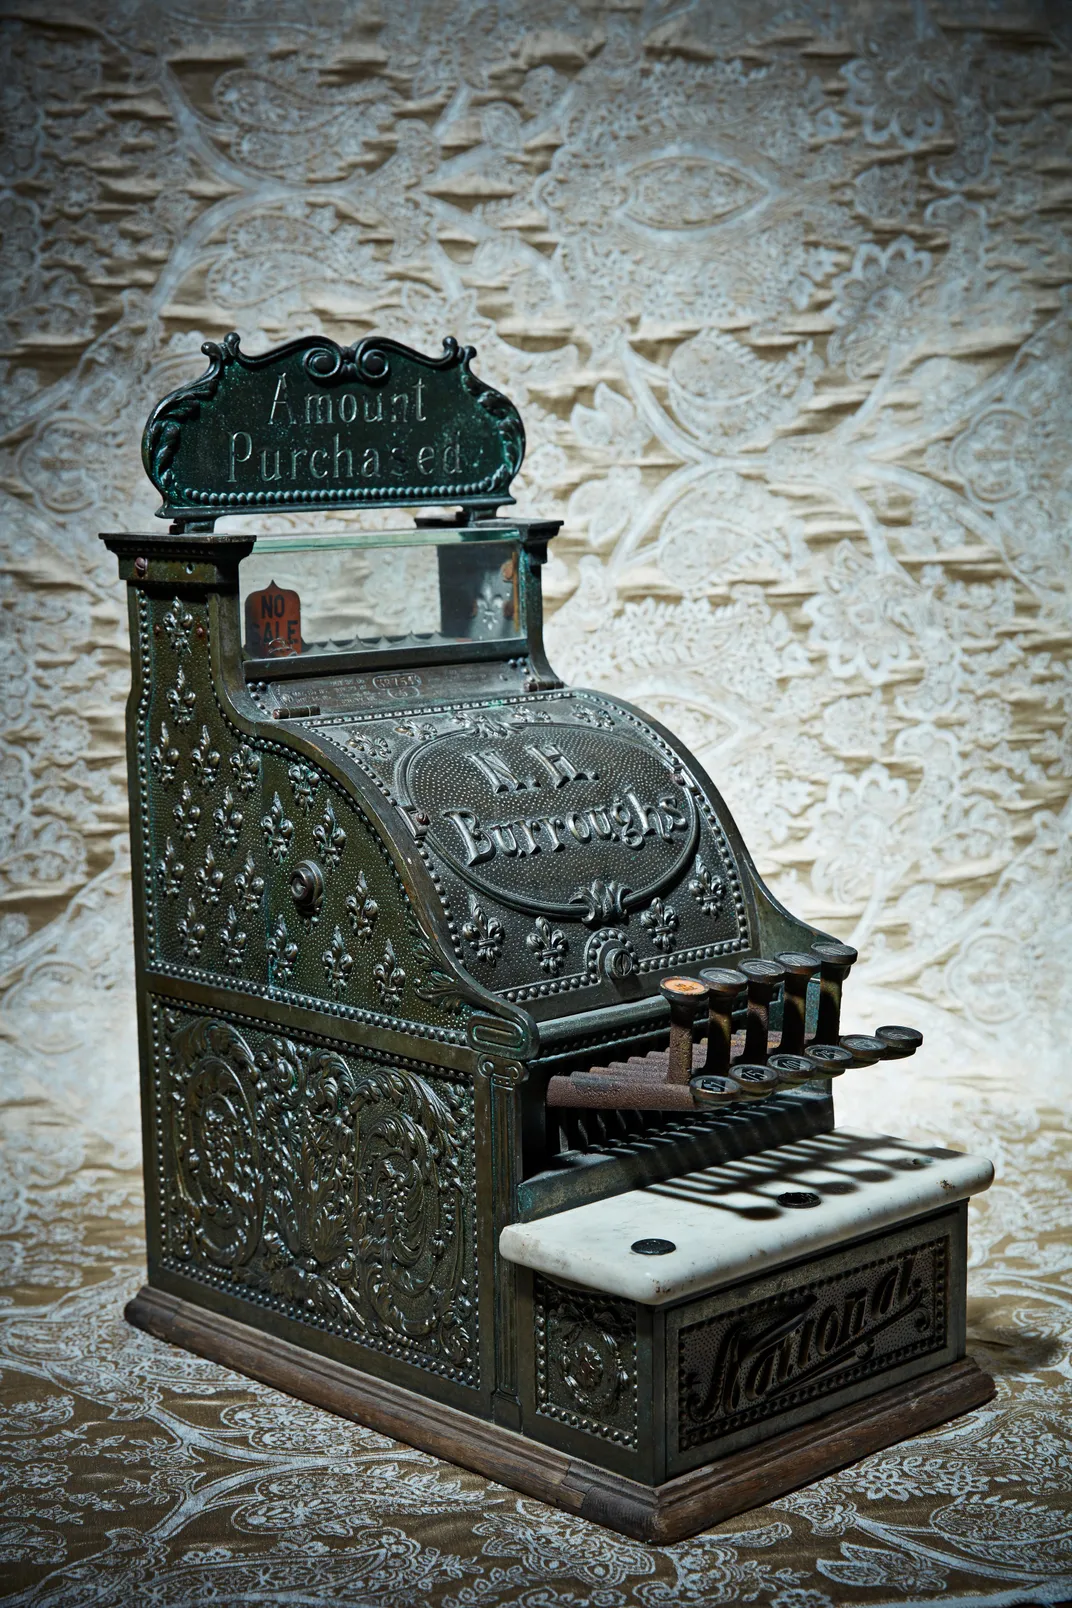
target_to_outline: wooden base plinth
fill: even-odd
[[[126,1320],[147,1332],[323,1408],[527,1494],[643,1541],[669,1544],[785,1494],[875,1452],[982,1405],[996,1393],[992,1379],[967,1358],[654,1487],[644,1485],[485,1421],[301,1348],[147,1286],[125,1307]]]

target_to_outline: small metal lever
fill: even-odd
[[[808,983],[821,964],[817,954],[802,951],[778,953],[774,958],[785,970],[782,1023],[782,1033],[779,1050],[786,1053],[800,1054],[804,1048],[806,1037],[806,1016]]]
[[[825,940],[814,943],[813,948],[820,961],[820,995],[816,1039],[816,1043],[836,1045],[839,1039],[842,990],[844,981],[858,957],[858,951],[850,945]]]
[[[735,1001],[748,982],[743,972],[730,968],[711,968],[701,971],[700,978],[710,994],[707,1055],[703,1071],[706,1076],[725,1077],[729,1070],[732,1041],[732,1014]]]
[[[669,1003],[671,1022],[667,1082],[673,1085],[687,1085],[692,1074],[693,1044],[693,1024],[698,1011],[707,1006],[709,994],[705,983],[689,977],[670,977],[661,981],[660,990]]]
[[[770,1003],[778,987],[786,977],[785,968],[775,961],[757,959],[741,962],[740,969],[747,979],[748,992],[747,1024],[743,1060],[748,1063],[763,1064],[767,1057]]]

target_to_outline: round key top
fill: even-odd
[[[780,952],[775,957],[776,962],[790,975],[810,978],[820,966],[819,956],[810,951]]]
[[[772,991],[784,980],[785,968],[776,962],[762,959],[742,961],[739,968],[749,981]]]
[[[876,1029],[875,1037],[886,1046],[885,1052],[886,1058],[900,1058],[910,1056],[923,1044],[923,1034],[914,1028],[897,1025],[886,1025]]]
[[[876,1036],[861,1034],[841,1035],[840,1042],[841,1046],[849,1050],[853,1057],[854,1063],[858,1065],[872,1065],[887,1055],[887,1048],[884,1042]]]
[[[703,983],[694,978],[686,976],[674,976],[661,980],[660,989],[664,996],[673,1005],[680,1005],[693,1013],[708,1003],[708,989]]]
[[[730,968],[708,968],[701,971],[699,975],[701,982],[706,985],[712,995],[734,999],[746,987],[747,979],[743,972]]]
[[[691,1079],[690,1084],[695,1104],[700,1107],[726,1106],[737,1102],[742,1098],[739,1087],[731,1078],[709,1074],[702,1074]]]
[[[817,1075],[815,1066],[806,1056],[788,1052],[779,1051],[768,1057],[767,1065],[778,1074],[780,1084],[792,1085],[804,1083],[813,1080]]]
[[[732,1081],[737,1084],[743,1099],[764,1099],[775,1091],[779,1082],[779,1074],[768,1066],[755,1063],[740,1062],[733,1065],[730,1074]]]
[[[839,1044],[813,1044],[808,1046],[804,1053],[815,1069],[815,1075],[825,1077],[840,1076],[853,1062],[854,1058],[851,1051],[844,1048]]]

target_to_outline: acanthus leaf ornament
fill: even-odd
[[[437,1003],[450,1012],[460,1012],[464,1007],[464,1001],[459,980],[450,974],[439,964],[431,943],[417,923],[411,917],[407,923],[417,962],[422,971],[413,978],[413,987],[418,996],[427,1001]]]
[[[358,731],[347,736],[345,743],[347,750],[362,757],[384,760],[391,757],[391,745],[385,737]]]
[[[617,918],[622,920],[626,914],[625,902],[632,890],[616,880],[593,879],[590,883],[575,889],[570,903],[580,906],[583,911],[581,918],[589,926]]]
[[[172,1227],[184,1231],[177,1247],[180,1254],[195,1247],[213,1266],[237,1270],[252,1258],[261,1235],[264,1192],[262,1157],[254,1106],[258,1077],[251,1050],[244,1037],[228,1024],[197,1018],[180,1028],[165,1048],[172,1078],[171,1141],[182,1219]]]

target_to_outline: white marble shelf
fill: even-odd
[[[930,1212],[990,1187],[994,1166],[985,1158],[937,1148],[922,1149],[894,1138],[839,1129],[561,1212],[534,1222],[508,1225],[500,1236],[500,1251],[507,1260],[603,1293],[658,1306],[715,1290],[742,1277],[765,1273],[789,1261]],[[668,1254],[649,1256],[631,1251],[632,1243],[650,1238],[671,1241],[676,1248]],[[778,1204],[778,1196],[797,1192],[819,1195],[819,1205],[804,1208]]]

